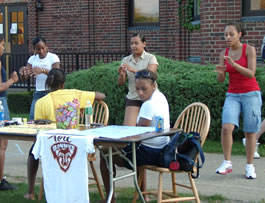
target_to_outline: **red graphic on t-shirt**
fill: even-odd
[[[55,159],[56,159],[62,171],[63,170],[65,172],[68,170],[71,164],[71,163],[75,156],[77,151],[77,147],[75,145],[71,144],[68,142],[60,142],[56,143],[51,146],[51,150]]]

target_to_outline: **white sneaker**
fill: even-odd
[[[254,152],[254,159],[260,159],[260,154],[258,152]]]
[[[226,175],[227,173],[231,173],[232,171],[232,163],[233,162],[229,161],[224,160],[220,167],[217,169],[216,168],[216,172],[217,174]]]
[[[252,163],[250,166],[248,163],[245,168],[245,172],[246,174],[245,175],[247,179],[255,179],[256,177],[255,168]]]
[[[243,138],[242,141],[243,146],[244,145],[245,148],[246,144],[246,138]]]

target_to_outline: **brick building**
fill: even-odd
[[[56,53],[69,53],[116,52],[126,53],[130,50],[129,40],[132,33],[138,32],[143,33],[146,37],[148,50],[153,53],[179,60],[187,60],[204,63],[218,63],[218,58],[220,51],[226,47],[223,37],[224,26],[231,21],[241,22],[247,33],[243,41],[257,47],[257,55],[260,56],[260,48],[263,37],[265,34],[265,13],[264,0],[179,0],[63,0],[0,0],[0,34],[4,34],[9,43],[7,45],[7,53],[32,53],[31,41],[36,36],[41,36],[46,39],[50,50]],[[200,25],[200,29],[190,32],[183,28],[183,24],[180,23],[180,18],[187,18],[187,13],[179,16],[179,11],[187,4],[193,4],[191,25]],[[143,19],[138,17],[142,15]]]

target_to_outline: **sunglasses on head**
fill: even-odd
[[[135,77],[136,79],[141,78],[147,78],[152,80],[153,82],[154,80],[154,79],[150,72],[146,71],[138,71],[140,72],[136,72]]]

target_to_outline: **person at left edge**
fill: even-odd
[[[7,80],[6,72],[0,60],[0,72],[1,70],[0,79],[0,99],[4,108],[4,119],[6,120],[10,120],[9,116],[9,112],[7,102],[7,95],[6,90],[12,85],[18,81],[18,77],[17,72],[13,72],[10,76],[11,77]],[[7,181],[4,177],[4,172],[5,152],[8,144],[8,140],[4,139],[0,139],[0,190],[11,190],[15,189],[15,187],[9,183]],[[5,43],[4,39],[2,35],[0,35],[0,56],[2,56],[4,52],[5,44]]]
[[[60,61],[58,56],[48,51],[48,47],[44,38],[40,37],[36,37],[33,41],[33,45],[34,51],[35,54],[28,59],[28,62],[26,67],[24,66],[20,68],[19,73],[20,71],[21,80],[24,80],[22,81],[28,80],[30,76],[34,76],[36,79],[36,90],[33,96],[33,100],[30,109],[30,115],[29,119],[32,120],[34,119],[34,115],[35,105],[36,101],[47,94],[48,94],[48,92],[45,85],[46,83],[47,75],[50,70],[54,68],[60,68]]]

